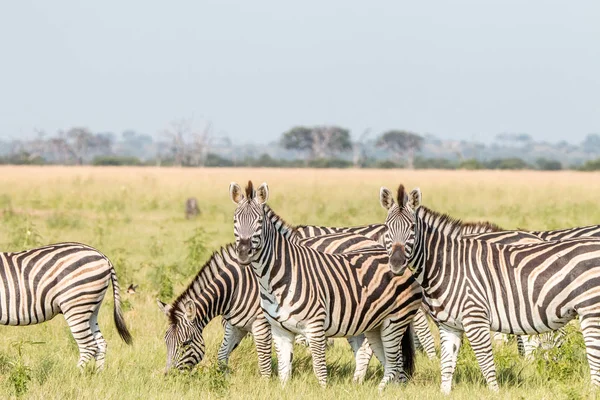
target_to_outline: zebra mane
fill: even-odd
[[[249,200],[253,199],[255,192],[254,194],[253,184],[251,180],[249,180],[247,185],[245,189],[246,198]]]
[[[296,226],[288,223],[281,217],[277,214],[266,204],[263,205],[266,217],[272,222],[277,231],[287,238],[292,239],[296,237],[297,233]]]
[[[170,324],[177,324],[176,311],[177,309],[183,310],[184,304],[188,300],[193,300],[194,296],[193,295],[194,291],[200,292],[205,288],[207,284],[213,281],[215,277],[219,275],[224,265],[228,265],[227,258],[231,258],[235,260],[235,249],[233,244],[230,243],[213,252],[211,256],[199,270],[194,278],[187,287],[173,302],[168,318]]]
[[[426,225],[444,234],[454,238],[459,238],[463,235],[475,233],[482,233],[499,231],[503,230],[497,225],[486,221],[476,222],[463,222],[461,219],[455,218],[449,215],[432,210],[424,206],[420,206],[417,211],[417,217],[425,221]]]

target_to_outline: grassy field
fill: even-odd
[[[15,396],[44,399],[92,399],[320,398],[439,398],[439,363],[418,355],[416,376],[409,385],[388,387],[381,396],[376,389],[383,369],[373,360],[364,386],[350,383],[354,366],[348,344],[339,339],[327,355],[330,386],[323,390],[317,385],[306,348],[296,348],[292,382],[282,390],[275,376],[269,381],[259,380],[253,343],[247,338],[233,354],[228,375],[221,374],[216,367],[216,353],[223,331],[216,319],[206,329],[207,357],[193,373],[163,376],[167,350],[162,340],[167,322],[154,301],[159,296],[169,301],[182,290],[214,249],[233,240],[232,218],[234,207],[227,194],[230,181],[242,184],[251,178],[257,185],[266,180],[270,188],[270,205],[291,224],[357,225],[384,221],[385,213],[378,201],[379,186],[395,189],[402,181],[409,189],[420,186],[425,206],[468,220],[489,220],[507,228],[547,229],[600,223],[600,174],[569,172],[432,171],[364,170],[186,169],[59,167],[0,167],[1,251],[13,251],[59,241],[79,241],[97,247],[114,261],[123,291],[131,283],[139,284],[137,295],[124,294],[125,318],[134,337],[134,346],[128,348],[118,337],[112,318],[112,289],[103,304],[99,322],[108,344],[107,369],[99,374],[77,372],[78,351],[62,316],[47,323],[28,327],[0,327],[0,398]],[[530,364],[518,359],[514,342],[496,349],[501,389],[499,396],[488,393],[469,345],[461,349],[452,398],[519,398],[528,399],[587,398],[592,396],[581,336],[573,331],[563,351],[549,355],[550,363],[541,355]],[[191,195],[198,198],[202,214],[195,220],[184,219],[184,200]]]

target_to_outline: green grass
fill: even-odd
[[[115,262],[125,304],[125,318],[135,339],[131,348],[120,341],[112,320],[112,294],[110,288],[100,314],[100,325],[108,344],[106,371],[99,373],[77,371],[78,351],[62,316],[42,325],[23,327],[0,327],[0,398],[68,399],[291,398],[405,398],[439,399],[439,364],[419,354],[415,379],[405,386],[391,386],[380,395],[376,389],[383,369],[373,360],[364,386],[351,384],[354,365],[348,344],[341,339],[328,351],[329,387],[321,390],[313,376],[310,357],[306,349],[296,348],[293,378],[283,390],[275,377],[267,381],[259,379],[255,351],[251,339],[245,339],[231,357],[229,374],[222,374],[216,366],[216,354],[223,332],[217,320],[206,327],[207,357],[193,373],[163,375],[167,352],[162,340],[167,322],[155,303],[156,296],[168,301],[179,293],[214,249],[233,240],[232,218],[234,207],[228,196],[229,182],[253,179],[256,184],[267,181],[271,190],[269,204],[288,221],[295,224],[356,225],[384,221],[385,213],[377,201],[381,184],[393,189],[402,181],[408,188],[420,186],[425,206],[468,220],[487,219],[507,228],[546,229],[600,223],[600,174],[565,172],[434,171],[406,171],[226,169],[207,169],[0,167],[0,244],[6,252],[59,241],[80,241],[97,247]],[[576,399],[591,397],[589,375],[580,333],[572,331],[564,348],[559,353],[539,354],[533,363],[518,359],[514,342],[495,351],[501,390],[500,395],[489,394],[469,345],[461,348],[452,398]],[[198,197],[202,214],[194,220],[185,220],[184,201],[189,196]],[[130,283],[140,284],[136,295],[123,293]]]

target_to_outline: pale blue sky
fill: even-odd
[[[295,2],[257,0],[249,1],[133,1],[16,1],[0,4],[0,138],[28,135],[36,128],[52,132],[79,124],[97,131],[121,132],[127,128],[155,135],[173,119],[193,116],[198,126],[206,119],[234,140],[266,142],[278,138],[281,132],[296,124],[338,124],[351,129],[355,136],[370,127],[375,134],[390,128],[404,128],[445,138],[487,139],[500,132],[526,132],[538,139],[580,141],[587,133],[600,132],[600,3],[596,0],[568,1],[528,0],[389,1],[309,0]]]

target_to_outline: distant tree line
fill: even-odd
[[[278,141],[264,145],[247,144],[243,145],[233,143],[225,136],[215,134],[210,122],[199,129],[194,127],[191,120],[182,119],[173,122],[156,137],[129,130],[118,135],[108,132],[95,133],[84,127],[75,127],[51,136],[40,130],[34,139],[24,140],[0,141],[0,164],[31,165],[59,164],[64,165],[151,166],[212,167],[343,168],[469,169],[492,169],[515,170],[525,169],[548,170],[575,169],[585,171],[600,170],[600,134],[589,134],[580,145],[573,145],[563,141],[558,143],[536,142],[527,134],[502,133],[495,136],[493,142],[487,145],[473,141],[440,140],[432,136],[399,129],[387,130],[370,139],[371,130],[366,130],[358,137],[353,138],[349,129],[333,125],[296,126],[282,133]]]

